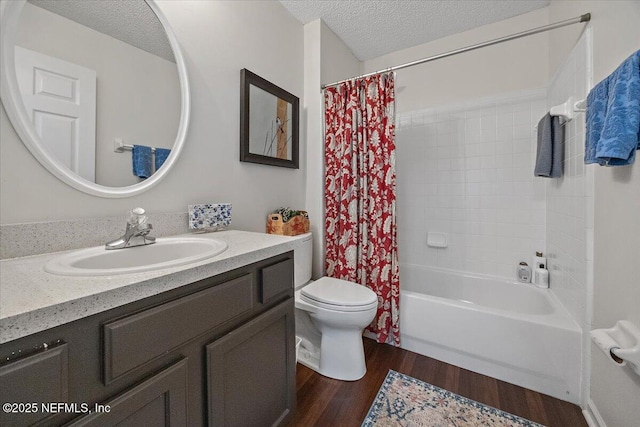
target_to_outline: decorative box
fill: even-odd
[[[272,234],[276,234],[289,236],[293,236],[309,232],[310,222],[307,213],[304,211],[299,211],[303,214],[299,215],[293,216],[285,222],[281,213],[273,213],[268,215],[266,229],[267,233]]]
[[[232,203],[222,203],[218,204],[200,204],[188,205],[189,215],[189,228],[194,230],[205,231],[212,231],[229,226],[231,222],[232,207]]]

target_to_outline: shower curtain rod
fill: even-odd
[[[327,84],[321,85],[321,90],[332,87],[351,80],[367,77],[382,73],[394,71],[420,64],[451,56],[461,53],[504,42],[535,34],[578,23],[589,22],[591,18],[591,14],[587,13],[580,16],[562,21],[528,30],[499,38],[483,42],[447,52],[421,59],[385,69],[342,80]]]

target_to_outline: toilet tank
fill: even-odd
[[[311,280],[312,272],[312,235],[310,232],[300,236],[300,241],[294,251],[294,280],[295,288],[297,289]]]

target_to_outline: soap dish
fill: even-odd
[[[427,239],[427,244],[429,247],[440,248],[447,248],[448,244],[447,234],[442,232],[428,232]]]

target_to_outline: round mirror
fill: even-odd
[[[1,98],[7,114],[20,138],[38,161],[57,177],[80,191],[103,197],[126,197],[141,193],[156,184],[168,173],[181,151],[186,135],[189,116],[189,92],[185,64],[177,42],[165,18],[153,0],[100,1],[72,0],[16,0],[1,2]]]

